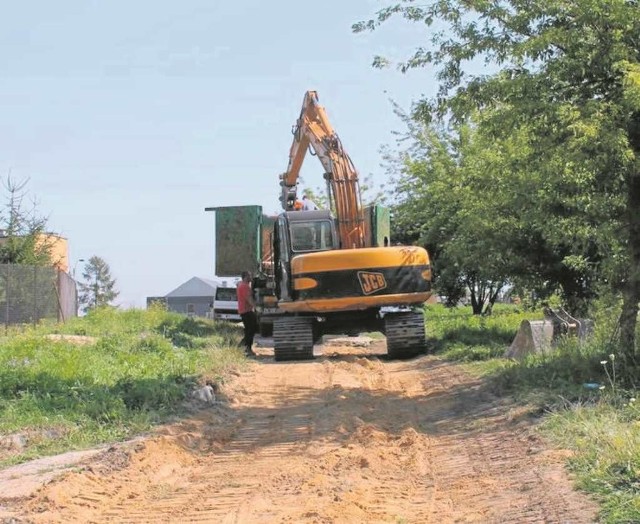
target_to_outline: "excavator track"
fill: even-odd
[[[392,358],[410,358],[426,351],[426,338],[424,320],[424,316],[422,312],[403,312],[401,313],[392,313],[384,315],[385,330],[388,356]]]
[[[308,360],[313,358],[313,319],[305,317],[283,317],[274,320],[273,330],[274,348],[275,361],[298,360]]]

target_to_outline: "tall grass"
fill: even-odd
[[[568,409],[551,413],[547,416],[542,428],[545,434],[559,445],[575,452],[569,463],[571,470],[576,474],[578,486],[592,494],[601,502],[601,518],[603,522],[616,523],[640,523],[640,411],[634,399],[622,405],[608,402],[599,402],[588,405],[575,405]]]
[[[63,325],[43,325],[3,339],[0,343],[0,435],[19,435],[25,447],[9,453],[0,451],[0,463],[17,462],[39,455],[83,447],[102,442],[124,439],[141,432],[177,413],[190,391],[205,377],[221,381],[227,368],[243,363],[242,354],[236,347],[242,332],[231,325],[187,318],[158,309],[122,311],[101,309]],[[97,337],[82,345],[64,340],[52,340],[46,336],[53,333]]]

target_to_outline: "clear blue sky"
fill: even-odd
[[[377,71],[370,66],[373,55],[401,56],[426,37],[418,27],[399,21],[374,34],[354,35],[350,24],[370,16],[386,3],[373,0],[329,0],[319,3],[295,1],[138,0],[134,2],[121,0],[35,0],[5,3],[0,12],[0,175],[29,180],[29,193],[38,199],[40,214],[49,216],[49,229],[68,237],[72,267],[78,259],[98,255],[108,262],[117,281],[122,307],[144,306],[146,296],[164,295],[193,276],[214,277],[213,215],[203,212],[206,206],[259,204],[269,213],[279,210],[278,176],[287,166],[291,127],[297,117],[305,90],[315,89],[362,177],[372,173],[382,183],[380,147],[393,142],[392,130],[403,129],[387,101],[391,97],[407,108],[413,99],[436,91],[432,73],[425,70],[403,75],[395,70]],[[316,159],[308,156],[302,174],[309,187],[320,187],[322,170]]]

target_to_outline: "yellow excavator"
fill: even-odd
[[[357,170],[331,125],[315,91],[310,91],[305,94],[300,114],[294,128],[287,170],[280,176],[281,200],[284,211],[277,219],[273,235],[273,275],[278,306],[285,314],[274,320],[273,331],[276,359],[312,358],[313,342],[326,333],[350,333],[374,330],[386,333],[389,356],[408,357],[423,351],[425,344],[424,316],[421,307],[431,294],[431,273],[428,254],[423,248],[412,246],[392,246],[378,245],[379,240],[368,225],[362,204]],[[329,211],[295,211],[299,174],[305,155],[311,147],[325,171],[324,177],[329,187]]]
[[[314,343],[326,334],[351,334],[379,331],[386,335],[389,356],[393,358],[412,357],[425,350],[425,330],[422,306],[431,294],[431,269],[427,250],[416,246],[390,246],[388,216],[380,205],[363,208],[357,172],[339,137],[333,129],[315,91],[308,91],[305,95],[300,115],[293,129],[293,139],[286,171],[280,176],[282,213],[261,222],[261,229],[255,236],[262,245],[254,291],[258,298],[258,316],[271,319],[276,360],[312,359]],[[310,148],[320,161],[329,190],[329,210],[297,210],[299,173],[306,154]],[[220,218],[232,208],[215,208]],[[216,250],[230,250],[217,238]],[[217,236],[224,235],[222,228],[217,228]]]

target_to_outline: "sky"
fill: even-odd
[[[147,296],[163,296],[194,276],[214,279],[214,216],[203,209],[210,206],[261,205],[265,212],[279,212],[278,175],[286,169],[292,130],[306,91],[314,89],[362,178],[371,174],[377,184],[385,182],[380,147],[395,142],[391,131],[404,129],[389,102],[391,98],[408,110],[412,101],[436,93],[433,71],[423,70],[402,74],[393,68],[381,70],[370,67],[376,53],[399,59],[428,38],[423,28],[398,19],[373,33],[353,34],[351,24],[370,17],[387,2],[374,0],[326,0],[320,4],[296,0],[223,2],[215,0],[101,0],[30,0],[5,3],[0,12],[0,176],[28,182],[27,189],[41,215],[48,217],[48,229],[68,238],[71,269],[80,277],[84,263],[78,261],[96,255],[108,262],[120,293],[116,303],[125,308],[145,306]],[[317,159],[307,156],[301,175],[309,188],[321,187],[323,170]]]

